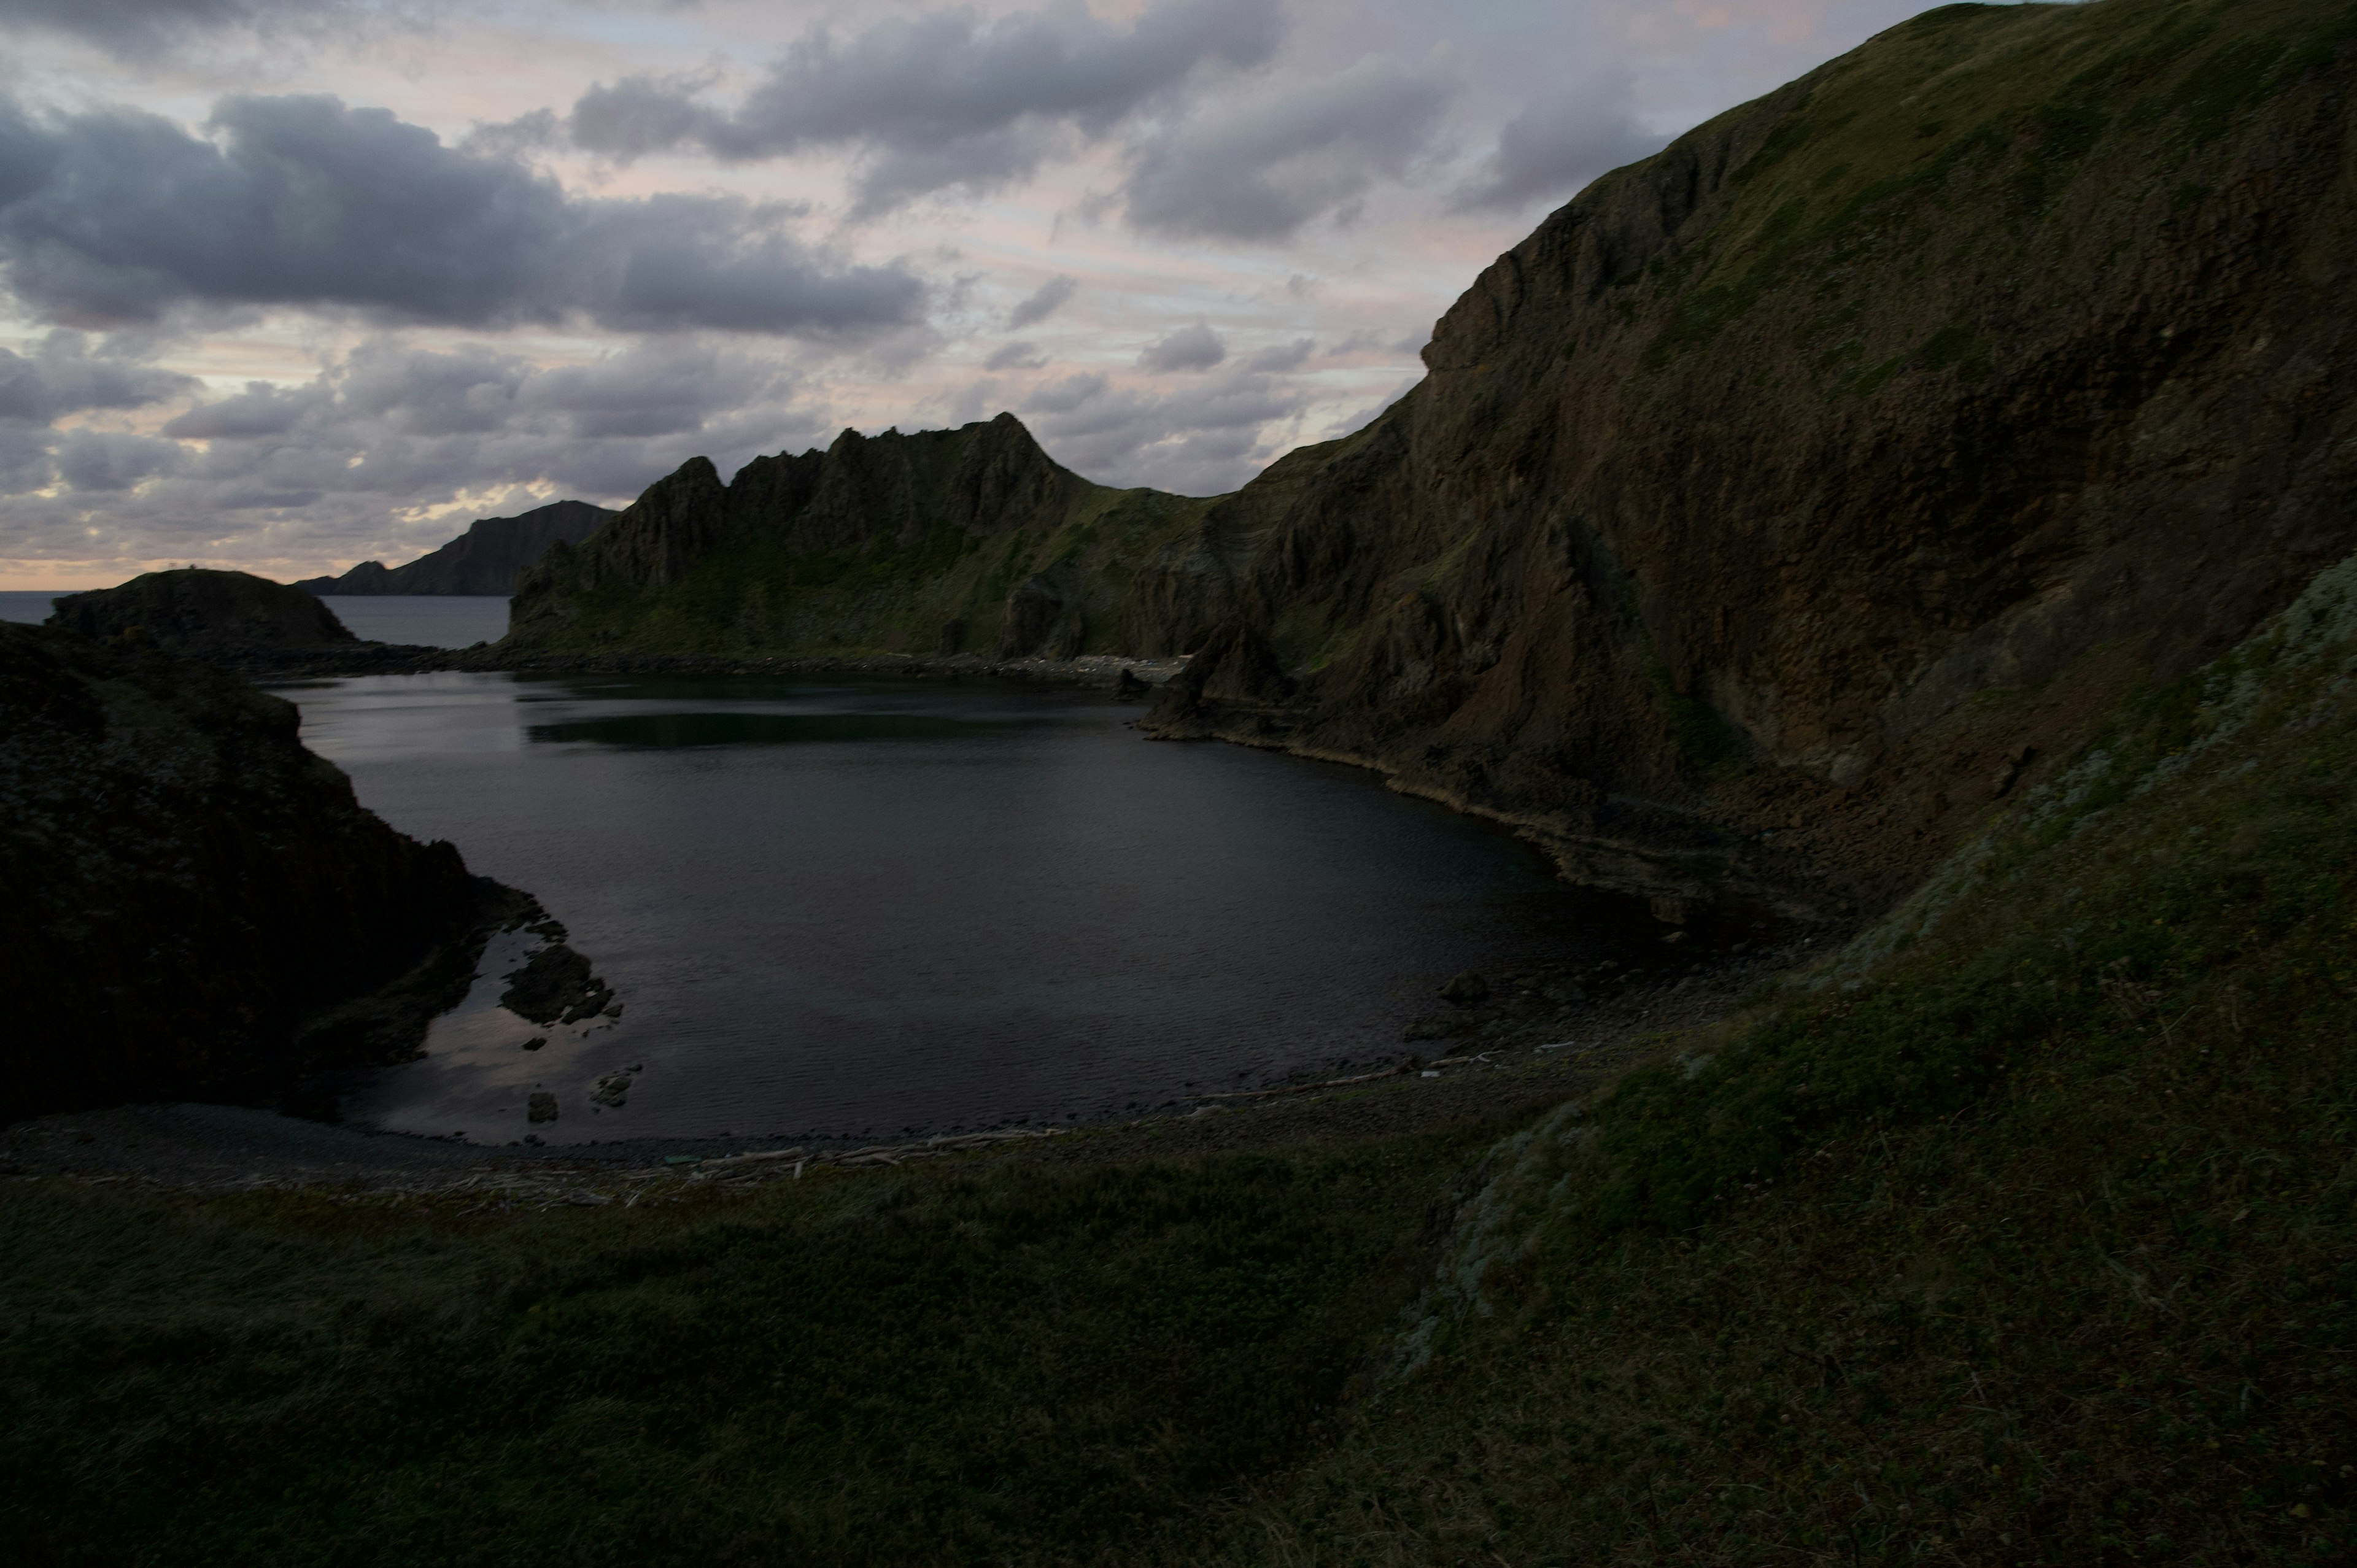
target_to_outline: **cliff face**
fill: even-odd
[[[270,657],[293,651],[355,645],[359,639],[323,605],[308,594],[249,574],[190,568],[143,575],[115,587],[62,596],[56,601],[48,624],[92,639],[128,640],[166,652],[216,661]]]
[[[1593,186],[1490,268],[1437,327],[1424,382],[1365,432],[1295,456],[1211,510],[1135,606],[1140,645],[1217,635],[1157,707],[1162,734],[1222,736],[1376,764],[1406,787],[1532,824],[1576,870],[1678,892],[1814,876],[1872,905],[1943,855],[1986,806],[2069,746],[2129,682],[2179,673],[2232,644],[2357,542],[2356,143],[2351,136],[2357,16],[2269,0],[2104,0],[2085,6],[1952,6],[1930,13]],[[1685,855],[1629,860],[1638,840]]]
[[[612,510],[568,499],[512,517],[477,520],[462,535],[419,559],[391,569],[375,561],[363,562],[341,575],[302,580],[292,585],[310,594],[327,596],[433,595],[463,596],[511,596],[519,573],[556,542],[578,543],[617,514]]]
[[[0,623],[0,864],[8,867],[7,897],[0,900],[0,971],[11,1017],[0,1052],[0,1119],[128,1100],[266,1096],[311,1069],[398,1058],[414,1051],[433,1012],[463,995],[479,925],[530,908],[522,896],[468,874],[452,845],[411,841],[359,806],[343,774],[300,746],[295,706],[199,665],[111,649],[49,628]]]
[[[1115,490],[1092,484],[1053,463],[1011,413],[954,430],[864,436],[847,430],[827,450],[758,458],[726,483],[706,458],[691,459],[585,543],[557,546],[519,579],[506,648],[513,650],[624,649],[663,652],[981,652],[1009,656],[1119,647],[1127,634],[1123,605],[1132,576],[1169,541],[1188,532],[1205,503],[1147,490]]]

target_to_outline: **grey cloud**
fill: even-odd
[[[1015,306],[1009,315],[1007,325],[1008,330],[1018,330],[1047,319],[1071,299],[1079,287],[1078,280],[1067,274],[1059,274],[1044,283],[1031,295]]]
[[[1235,489],[1254,475],[1285,444],[1281,436],[1308,406],[1305,393],[1267,375],[1239,370],[1183,386],[1167,394],[1111,386],[1102,375],[1074,375],[1036,391],[1023,406],[1042,443],[1062,463],[1103,483],[1150,485],[1185,494],[1214,494]]]
[[[307,572],[335,559],[399,558],[440,542],[457,529],[448,520],[400,521],[468,496],[495,512],[504,493],[526,507],[549,489],[601,500],[625,499],[699,450],[730,471],[756,454],[820,439],[825,431],[796,405],[796,375],[783,361],[690,335],[647,337],[592,364],[545,368],[481,345],[431,352],[388,339],[368,343],[308,383],[283,389],[257,383],[179,413],[156,436],[77,430],[38,432],[0,417],[0,554],[33,559],[150,560],[201,547],[195,542],[235,538],[244,560],[290,556]],[[70,489],[43,497],[54,476]]]
[[[54,331],[30,357],[0,349],[0,418],[47,424],[67,414],[91,410],[123,410],[150,405],[190,391],[199,384],[192,378],[90,351],[87,339],[78,333]]]
[[[1142,369],[1158,372],[1207,371],[1219,363],[1227,356],[1223,339],[1200,318],[1194,325],[1173,330],[1141,351],[1137,362]]]
[[[55,453],[58,475],[76,490],[102,492],[126,489],[150,477],[177,470],[185,461],[188,453],[178,443],[128,433],[78,430],[65,433]]]
[[[899,327],[916,318],[924,285],[903,269],[840,263],[805,247],[783,226],[799,210],[722,197],[667,195],[640,199],[581,199],[513,158],[464,153],[382,110],[349,108],[331,97],[225,99],[210,122],[220,144],[196,138],[159,117],[127,110],[89,113],[35,126],[13,110],[0,113],[0,262],[17,297],[36,314],[78,325],[151,319],[178,306],[277,306],[353,310],[385,318],[486,325],[584,318],[626,330],[706,328],[827,337]]]
[[[962,8],[884,20],[844,39],[823,27],[802,34],[733,112],[716,111],[704,102],[703,79],[642,76],[595,87],[576,102],[568,125],[577,146],[623,160],[688,145],[732,162],[773,157],[813,148],[849,148],[866,158],[853,182],[856,212],[866,216],[951,187],[982,191],[1027,176],[1071,135],[1099,135],[1209,64],[1256,67],[1274,52],[1282,27],[1275,0],[1164,0],[1125,30],[1098,20],[1078,5],[986,19]]]
[[[1403,178],[1429,145],[1448,93],[1441,84],[1372,59],[1321,83],[1286,83],[1243,105],[1204,105],[1186,123],[1135,148],[1121,194],[1131,227],[1165,236],[1280,241],[1319,215],[1346,220],[1378,178]]]
[[[1658,151],[1667,138],[1646,132],[1632,117],[1630,85],[1625,80],[1601,79],[1552,101],[1528,106],[1506,124],[1477,184],[1458,194],[1453,209],[1516,211],[1535,199],[1568,196],[1600,174]]]
[[[985,359],[983,369],[991,371],[1016,370],[1035,370],[1042,368],[1048,361],[1036,344],[1028,341],[1015,341],[1004,345]]]
[[[1105,392],[1110,385],[1108,378],[1100,373],[1074,373],[1034,391],[1026,405],[1027,409],[1052,413],[1071,413]]]
[[[162,426],[162,434],[175,439],[203,440],[240,440],[283,435],[292,430],[328,393],[324,388],[281,389],[267,382],[249,382],[244,392],[215,400],[181,414]]]
[[[1275,346],[1256,351],[1244,360],[1246,371],[1271,373],[1284,373],[1298,369],[1308,359],[1315,348],[1315,338],[1304,337],[1287,344]]]
[[[423,5],[366,5],[358,0],[0,0],[0,29],[48,31],[74,37],[113,54],[131,59],[148,59],[204,34],[242,29],[267,34],[285,30],[314,34],[382,14],[415,15],[430,8]]]

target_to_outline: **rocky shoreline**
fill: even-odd
[[[1405,1029],[1408,1055],[1394,1062],[1169,1101],[1150,1112],[1060,1128],[993,1128],[883,1144],[848,1137],[633,1138],[579,1144],[495,1146],[314,1122],[262,1109],[187,1102],[135,1104],[34,1118],[0,1129],[0,1180],[141,1185],[205,1193],[307,1189],[353,1196],[477,1195],[488,1207],[595,1205],[807,1176],[817,1168],[880,1169],[918,1158],[1036,1159],[1067,1163],[1206,1155],[1415,1131],[1542,1107],[1590,1090],[1661,1049],[1661,1036],[1702,1028],[1735,1014],[1835,946],[1821,937],[1797,936],[1774,946],[1737,941],[1650,972],[1613,963],[1498,976],[1461,1004],[1444,1001]]]

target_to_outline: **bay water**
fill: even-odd
[[[877,1137],[1120,1116],[1186,1096],[1404,1057],[1403,1030],[1452,974],[1590,960],[1659,942],[1625,902],[1567,887],[1535,851],[1492,826],[1390,791],[1370,772],[1225,745],[1153,743],[1131,727],[1141,710],[1100,694],[974,681],[566,678],[447,673],[307,682],[274,688],[302,705],[306,742],[349,772],[362,801],[409,834],[456,842],[475,871],[534,893],[619,994],[622,1015],[548,1030],[496,1005],[530,939],[495,941],[468,1003],[436,1024],[424,1060],[352,1076],[342,1087],[342,1113],[365,1125],[491,1143],[769,1134]],[[633,1069],[624,1107],[592,1102],[597,1079]],[[526,1122],[534,1091],[556,1097],[556,1122]]]

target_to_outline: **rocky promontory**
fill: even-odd
[[[361,640],[312,595],[248,573],[190,567],[142,575],[114,587],[64,596],[56,600],[48,624],[86,638],[217,662],[356,648]]]
[[[578,543],[617,514],[606,509],[576,499],[565,499],[512,517],[479,519],[456,539],[415,560],[390,569],[375,560],[362,562],[340,575],[300,580],[292,585],[314,596],[507,596],[512,593],[518,575],[556,542]]]
[[[430,1018],[463,995],[482,939],[493,926],[543,918],[525,896],[469,874],[453,845],[414,842],[359,805],[344,774],[301,746],[296,706],[209,667],[42,628],[0,623],[0,862],[8,867],[8,897],[0,903],[0,972],[12,1018],[0,1056],[0,1119],[136,1100],[276,1098],[313,1070],[401,1059],[415,1053]]]

